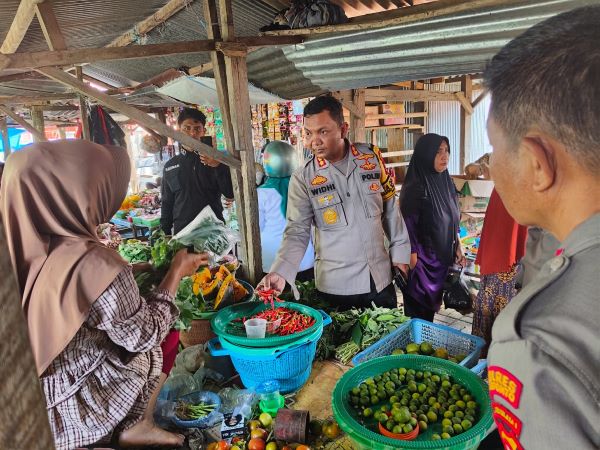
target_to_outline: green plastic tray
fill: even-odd
[[[233,321],[239,318],[248,317],[261,312],[272,307],[259,301],[251,302],[239,303],[225,308],[218,312],[216,316],[212,318],[211,325],[213,330],[216,335],[225,339],[232,344],[247,347],[274,347],[283,346],[313,333],[323,327],[323,317],[319,311],[305,305],[289,302],[284,302],[276,303],[276,307],[282,307],[294,310],[311,317],[315,318],[315,323],[310,328],[288,336],[268,335],[263,339],[251,339],[247,338],[243,324],[233,324]]]
[[[132,219],[134,225],[141,226],[151,228],[155,228],[159,226],[160,226],[160,217],[155,217],[150,219],[142,216],[134,216]]]
[[[334,415],[341,428],[357,445],[357,449],[364,450],[390,450],[399,448],[406,449],[451,450],[463,450],[476,449],[487,433],[493,422],[487,385],[475,374],[466,368],[445,360],[421,355],[396,355],[376,358],[363,363],[345,373],[335,386],[332,396],[332,407]],[[375,431],[375,421],[371,420],[364,426],[360,423],[360,419],[353,408],[348,404],[348,392],[367,378],[375,376],[393,368],[402,368],[424,371],[429,371],[450,376],[454,382],[462,385],[471,392],[480,407],[477,423],[470,430],[446,440],[434,441],[429,440],[433,433],[441,433],[441,422],[429,426],[427,431],[421,434],[413,441],[402,441],[386,437]]]

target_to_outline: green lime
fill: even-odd
[[[443,438],[438,434],[436,433],[431,436],[431,440],[438,441],[436,440],[440,440]]]
[[[420,393],[424,393],[426,391],[427,387],[425,384],[421,383],[417,385],[418,389],[419,394]]]
[[[446,433],[451,434],[449,435],[454,435],[454,428],[451,426],[446,426],[444,427],[443,428],[443,432]]]
[[[451,438],[451,435],[448,433],[445,432],[441,434],[441,438],[442,440],[446,440]]]
[[[477,403],[474,401],[468,401],[466,404],[467,408],[475,410],[477,407]]]
[[[417,417],[419,421],[423,421],[427,423],[429,422],[429,421],[428,417],[424,414],[418,414],[418,417]]]
[[[403,432],[402,425],[395,425],[393,428],[392,432],[396,434],[402,434]]]
[[[451,411],[446,411],[443,415],[444,418],[448,418],[449,419],[453,417],[454,415],[455,414]]]
[[[413,343],[409,343],[406,347],[406,352],[409,353],[418,353],[420,348],[419,344]]]
[[[456,434],[459,434],[463,432],[463,429],[461,425],[459,424],[455,424],[454,423],[453,428]]]
[[[472,422],[466,419],[461,422],[461,425],[464,431],[469,430],[472,426]]]
[[[450,426],[454,425],[453,424],[451,420],[446,418],[441,421],[443,427]]]
[[[400,348],[396,349],[395,348],[392,352],[392,355],[400,355],[405,354],[404,350]]]
[[[405,433],[409,433],[413,431],[413,426],[409,424],[405,424],[403,427],[403,432]]]
[[[451,387],[451,383],[449,381],[445,380],[443,381],[442,382],[442,388],[446,388],[446,389]]]
[[[363,411],[363,416],[366,418],[371,417],[373,414],[373,412],[371,408],[365,408]]]
[[[407,369],[405,368],[400,368],[398,371],[399,375],[406,375],[407,373]]]
[[[388,420],[385,426],[388,431],[392,431],[395,425],[396,425],[394,421],[392,420]]]
[[[419,349],[422,354],[425,355],[430,355],[434,353],[434,350],[432,346],[429,342],[422,342],[420,345]]]
[[[420,432],[423,432],[427,430],[428,426],[427,422],[423,421],[419,421],[418,423],[420,430]]]
[[[459,410],[454,413],[454,415],[456,418],[463,419],[465,415],[464,412]]]
[[[437,421],[438,420],[437,415],[435,412],[431,411],[430,410],[427,414],[427,418],[428,418],[430,423],[433,423]]]
[[[459,409],[464,410],[466,407],[466,403],[464,401],[460,400],[458,400],[455,404]]]
[[[417,425],[418,421],[413,417],[412,416],[409,422],[409,423],[414,429]]]
[[[474,416],[470,415],[466,414],[468,415],[465,415],[464,420],[470,421],[472,423],[476,422],[475,421]]]

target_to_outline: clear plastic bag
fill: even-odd
[[[196,345],[184,349],[176,356],[175,363],[176,368],[182,368],[189,373],[192,374],[196,373],[198,370],[204,366],[204,358],[205,354],[204,349],[204,345]]]
[[[258,402],[258,396],[254,390],[248,389],[243,389],[243,390],[231,388],[224,388],[218,393],[222,401],[221,410],[224,413],[228,413],[233,412],[236,408],[246,418],[250,417],[252,409]]]
[[[232,250],[236,243],[240,241],[240,234],[227,226],[217,218],[210,206],[206,206],[191,223],[173,237],[173,240],[178,242],[186,246],[193,246],[196,252],[208,252],[211,256],[211,265],[215,264]]]

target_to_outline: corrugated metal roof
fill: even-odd
[[[339,90],[382,85],[405,80],[423,79],[446,75],[457,75],[482,71],[487,61],[509,40],[536,23],[561,12],[580,6],[597,4],[597,0],[532,0],[509,6],[500,6],[424,20],[419,22],[376,30],[371,30],[324,37],[318,35],[308,39],[304,44],[282,48],[292,75],[290,82],[280,80],[281,90],[275,92],[282,97],[293,97],[293,82],[297,77],[297,69],[320,90]],[[251,81],[261,85],[269,82],[268,75],[259,75]],[[285,66],[279,69],[285,74]],[[270,50],[276,56],[277,50]]]

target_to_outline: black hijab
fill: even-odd
[[[447,170],[439,174],[434,168],[434,160],[442,142],[445,141],[450,151],[449,139],[446,137],[431,133],[423,136],[417,141],[413,155],[409,165],[405,181],[402,187],[400,198],[401,210],[404,217],[417,214],[419,217],[417,235],[419,242],[432,249],[440,261],[446,264],[452,264],[454,260],[455,244],[460,218],[456,188]]]

